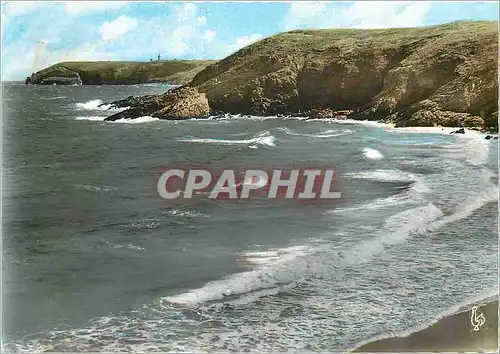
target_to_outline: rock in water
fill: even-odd
[[[453,131],[449,134],[465,134],[465,132],[464,128],[461,128],[455,131]]]
[[[175,119],[198,118],[207,116],[210,112],[210,107],[206,95],[198,92],[197,88],[186,87],[182,87],[171,91],[166,97],[166,105],[160,110],[156,112],[151,116],[162,119]]]
[[[112,102],[111,105],[117,107],[122,107],[129,106],[130,108],[106,118],[105,121],[114,121],[120,119],[132,119],[144,116],[151,116],[162,119],[169,119],[173,120],[195,118],[202,118],[209,115],[210,109],[206,96],[195,88],[189,87],[180,87],[171,90],[161,95],[152,95],[140,97],[129,97],[123,100]]]
[[[488,134],[485,138],[486,140],[490,140],[492,137],[489,135]]]

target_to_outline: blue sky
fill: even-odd
[[[156,57],[160,52],[163,59],[185,59],[222,58],[255,41],[267,36],[295,28],[372,28],[411,27],[438,24],[458,20],[498,20],[498,2],[398,2],[392,1],[324,2],[173,2],[77,1],[73,2],[12,1],[2,3],[2,80],[20,80],[34,71],[63,60],[148,60]]]

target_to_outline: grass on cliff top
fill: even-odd
[[[356,44],[368,40],[374,45],[385,47],[397,46],[412,39],[417,40],[429,38],[443,37],[452,34],[454,40],[459,41],[467,38],[474,34],[483,35],[486,33],[498,33],[498,23],[491,21],[456,21],[450,23],[424,27],[398,28],[378,29],[320,29],[294,30],[269,37],[271,39],[291,41],[289,44],[297,43],[301,44],[314,43],[315,46],[320,47],[324,45],[331,45],[333,41],[340,41],[340,43]]]
[[[142,62],[126,61],[86,61],[64,62],[58,63],[39,72],[36,74],[42,74],[57,71],[57,68],[65,68],[79,73],[82,78],[100,78],[104,81],[121,81],[125,82],[146,81],[165,81],[175,84],[182,84],[188,82],[200,71],[209,65],[215,62],[214,60],[167,60],[165,61]]]
[[[409,48],[408,53],[412,52],[412,48],[424,48],[411,58],[407,63],[410,67],[419,60],[433,54],[424,51],[437,52],[452,50],[457,51],[463,46],[468,46],[474,43],[486,41],[495,44],[498,36],[498,23],[491,21],[457,21],[450,23],[433,26],[408,28],[370,29],[319,29],[293,30],[268,37],[243,48],[197,74],[191,82],[192,86],[202,85],[215,77],[219,78],[218,83],[208,83],[204,90],[223,90],[220,83],[224,82],[228,85],[235,87],[284,67],[300,67],[303,62],[330,62],[335,59],[354,60],[356,56],[365,53],[400,51],[404,47]]]

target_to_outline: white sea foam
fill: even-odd
[[[398,170],[387,170],[380,169],[376,170],[363,172],[350,173],[344,174],[344,177],[359,179],[365,179],[382,182],[404,182],[411,183],[417,181],[417,176],[413,174]]]
[[[459,145],[460,149],[456,151],[456,157],[465,159],[469,163],[476,166],[483,165],[487,162],[489,153],[489,148],[490,144],[485,138],[483,134],[476,132],[470,132],[466,135],[457,135],[457,142],[460,146]]]
[[[182,217],[193,218],[203,216],[203,214],[198,211],[194,210],[186,210],[174,209],[170,209],[165,212],[165,214],[173,216]]]
[[[378,150],[370,148],[364,148],[363,150],[363,154],[365,157],[365,158],[373,160],[379,160],[384,158],[383,154],[378,151]]]
[[[291,247],[274,250],[252,252],[248,252],[240,254],[240,261],[250,265],[256,266],[256,269],[241,273],[234,274],[226,278],[208,283],[201,288],[192,290],[182,294],[163,298],[162,301],[169,304],[194,305],[209,301],[218,300],[222,299],[227,296],[246,294],[251,292],[254,296],[250,297],[249,301],[253,301],[256,294],[266,294],[270,291],[276,291],[276,288],[289,283],[304,275],[306,270],[299,266],[298,258],[308,255],[314,251],[306,246],[293,246]]]
[[[401,133],[434,134],[439,134],[450,135],[450,133],[459,129],[460,128],[442,127],[399,127],[397,128],[392,126],[388,126],[387,132]],[[466,135],[473,131],[466,129]],[[461,135],[460,133],[455,136]]]
[[[89,191],[94,192],[107,192],[112,190],[116,190],[116,188],[112,187],[104,186],[98,187],[100,186],[90,185],[81,185],[81,187]]]
[[[100,110],[99,105],[103,104],[102,103],[102,100],[98,99],[94,99],[83,103],[76,103],[76,106],[81,109],[88,110]],[[102,109],[105,110],[107,109]]]
[[[276,138],[268,131],[265,131],[260,133],[256,136],[252,138],[248,139],[234,140],[225,139],[205,138],[199,138],[193,137],[180,139],[178,140],[184,142],[203,143],[210,143],[231,145],[246,144],[252,144],[253,146],[258,145],[270,146],[271,147],[275,146],[275,142]]]
[[[41,99],[48,100],[56,100],[60,99],[67,98],[67,96],[58,96],[54,97],[44,98]]]
[[[141,117],[140,117],[132,119],[127,119],[125,118],[116,120],[111,123],[119,123],[134,124],[147,123],[157,121],[160,119],[148,116],[143,116]]]
[[[468,196],[460,205],[455,208],[455,212],[449,215],[443,217],[427,226],[429,231],[433,231],[438,229],[450,223],[469,217],[475,211],[485,205],[494,202],[498,201],[498,196],[499,190],[497,186],[490,182],[485,188],[478,192],[474,194]]]
[[[110,111],[117,112],[125,110],[131,107],[114,107],[113,105],[109,104],[103,104],[102,100],[98,99],[94,99],[96,100],[92,100],[82,103],[76,103],[76,107],[79,109],[91,111]]]
[[[384,229],[380,231],[376,237],[368,241],[360,243],[342,254],[343,264],[350,264],[369,261],[375,256],[383,252],[386,246],[391,246],[404,243],[411,234],[415,232],[424,232],[429,223],[436,220],[443,215],[441,210],[432,203],[428,203],[427,205],[409,209],[394,215],[387,219]]]
[[[349,129],[334,129],[326,130],[322,132],[314,133],[300,133],[288,128],[284,127],[281,127],[277,129],[284,132],[288,135],[297,136],[307,137],[320,138],[325,138],[341,136],[354,133],[353,132],[353,131]]]
[[[385,128],[390,128],[394,127],[394,125],[390,123],[384,123],[375,121],[363,120],[344,119],[326,118],[325,121],[335,122],[335,123],[339,124],[360,125]],[[314,121],[315,119],[311,120],[309,121]]]
[[[79,116],[74,119],[76,120],[80,120],[97,121],[105,121],[103,120],[107,117],[101,116]]]
[[[335,214],[348,212],[363,211],[381,209],[389,207],[393,207],[397,205],[401,205],[411,203],[412,201],[408,194],[399,194],[394,196],[383,198],[379,198],[372,201],[358,204],[351,207],[343,208],[336,208],[325,212],[324,214]]]

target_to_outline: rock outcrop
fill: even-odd
[[[26,78],[26,84],[34,84],[38,85],[51,84],[69,84],[100,85],[104,84],[109,85],[138,84],[156,82],[163,82],[176,85],[181,84],[185,84],[191,80],[198,72],[214,62],[209,60],[172,60],[168,61],[140,62],[97,61],[95,62],[62,62],[49,67],[37,72]]]
[[[115,107],[130,107],[130,108],[106,118],[105,121],[114,121],[120,119],[132,119],[144,116],[151,116],[157,118],[174,120],[194,118],[202,118],[208,116],[210,109],[206,95],[198,92],[197,88],[185,87],[180,87],[169,91],[161,95],[152,95],[140,97],[129,97],[123,100],[110,103]]]
[[[31,76],[27,77],[25,82],[26,84],[51,85],[81,85],[82,81],[79,74],[64,67],[60,66],[54,66],[32,74]]]
[[[397,126],[442,126],[498,129],[498,52],[498,30],[496,22],[456,22],[432,27],[373,30],[345,29],[311,30],[295,30],[263,39],[200,71],[187,85],[206,95],[212,112],[261,115],[306,115],[312,118],[334,117],[392,122]]]

